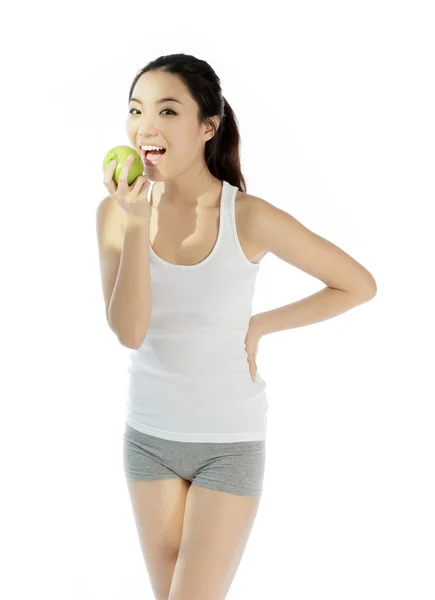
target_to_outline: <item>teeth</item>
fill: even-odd
[[[140,146],[140,148],[145,151],[150,150],[148,151],[157,150],[164,150],[164,148],[156,146],[148,145],[147,145]]]

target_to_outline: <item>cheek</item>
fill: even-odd
[[[136,141],[137,136],[135,127],[134,127],[130,121],[127,121],[126,126],[126,132],[130,141],[135,143]]]

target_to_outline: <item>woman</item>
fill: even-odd
[[[123,169],[117,187],[113,180],[114,164],[106,169],[104,181],[109,193],[96,210],[102,283],[108,323],[123,345],[132,349],[124,446],[124,467],[141,547],[156,599],[225,599],[241,560],[259,507],[265,463],[265,447],[268,404],[263,380],[257,371],[256,360],[259,339],[265,334],[328,319],[372,298],[376,292],[375,280],[367,270],[339,248],[304,227],[296,219],[261,198],[247,194],[239,159],[239,131],[233,111],[222,95],[219,78],[207,63],[186,54],[162,56],[138,72],[130,89],[127,131],[131,143],[143,157],[145,173],[129,187],[126,183],[130,162]],[[252,300],[260,261],[269,252],[325,282],[325,289],[292,305],[251,316]]]

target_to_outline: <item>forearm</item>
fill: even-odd
[[[109,306],[109,324],[122,344],[128,347],[134,347],[142,341],[145,336],[149,326],[151,310],[151,294],[149,244],[149,221],[126,217],[124,237],[119,270]]]
[[[295,302],[269,311],[256,314],[253,318],[261,336],[271,333],[312,324],[329,319],[345,312],[358,305],[366,302],[372,298],[372,295],[363,293],[355,293],[334,289],[326,286],[325,288],[307,297]]]

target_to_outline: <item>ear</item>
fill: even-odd
[[[212,124],[208,122],[205,127],[205,141],[208,141],[214,137],[215,133]],[[218,129],[220,124],[220,118],[218,115],[210,118],[209,119],[210,122],[211,120],[214,124],[217,132]]]

